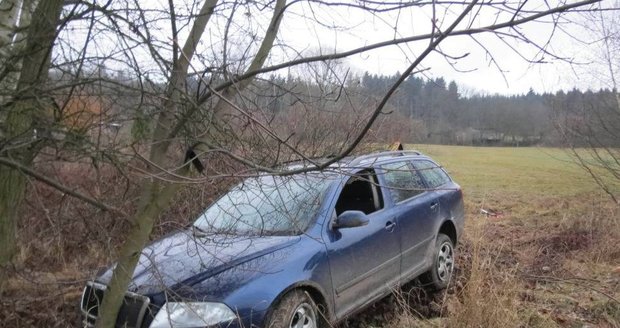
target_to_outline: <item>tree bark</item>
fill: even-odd
[[[12,42],[13,34],[16,27],[19,9],[21,5],[21,1],[13,0],[5,0],[0,2],[0,52],[7,48]]]
[[[120,250],[120,256],[115,268],[105,296],[99,311],[99,316],[96,323],[96,327],[114,327],[124,297],[143,248],[147,243],[153,227],[155,220],[164,209],[168,206],[174,195],[182,185],[168,183],[164,185],[156,180],[156,178],[151,178],[152,180],[144,183],[141,198],[141,203],[137,212],[133,219],[133,223]]]
[[[148,240],[155,222],[161,212],[168,206],[176,192],[180,189],[182,183],[166,183],[158,181],[154,177],[144,183],[139,209],[134,217],[125,242],[121,247],[120,255],[99,312],[99,316],[96,324],[96,328],[109,328],[114,327],[123,299],[142,251]],[[217,1],[212,0],[205,3],[191,31],[182,53],[176,62],[178,66],[174,68],[167,91],[167,98],[164,107],[166,111],[160,114],[153,136],[153,143],[149,160],[164,168],[166,154],[170,145],[173,136],[171,129],[177,103],[179,99],[181,87],[187,75],[191,59]],[[258,52],[250,66],[251,69],[258,69],[263,65],[273,45],[283,13],[286,0],[277,0],[275,9],[271,22]],[[234,92],[239,92],[248,85],[249,81],[236,85]],[[220,100],[213,110],[218,111],[226,107],[226,102]],[[184,175],[188,173],[190,167],[184,166],[177,174]],[[208,6],[212,6],[209,11],[204,8]]]
[[[44,116],[46,111],[43,104],[37,100],[41,98],[40,87],[47,78],[50,61],[50,53],[56,37],[56,29],[62,8],[63,0],[46,0],[39,3],[36,8],[26,36],[27,40],[23,58],[23,66],[12,103],[7,109],[5,138],[9,143],[9,150],[0,149],[0,156],[6,157],[27,167],[31,165],[36,152],[31,146],[33,142],[33,122],[38,118]],[[17,211],[24,198],[26,183],[26,177],[18,170],[0,165],[0,291],[7,280],[6,266],[10,264],[16,253],[16,241]]]
[[[143,183],[139,207],[132,220],[132,225],[120,250],[119,257],[104,299],[98,312],[99,316],[96,323],[96,327],[114,327],[125,294],[141,253],[149,238],[155,221],[163,210],[168,206],[174,195],[179,189],[182,184],[166,183],[162,182],[153,177]],[[160,114],[152,136],[152,145],[149,157],[150,161],[160,167],[166,167],[166,155],[171,144],[170,132],[186,78],[191,60],[195,53],[197,46],[217,4],[218,0],[207,0],[204,4],[193,25],[179,58],[174,58],[174,65],[166,93],[166,98],[163,105],[164,110]],[[185,166],[176,174],[186,174],[188,170]],[[154,168],[154,173],[160,173]]]

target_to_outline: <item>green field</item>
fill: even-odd
[[[474,147],[427,145],[408,145],[407,149],[416,149],[436,159],[453,177],[462,186],[469,205],[498,210],[523,218],[527,218],[541,214],[545,216],[550,209],[557,206],[581,207],[584,211],[588,204],[606,202],[610,198],[584,169],[575,163],[570,153],[566,150],[554,148],[520,148]],[[620,189],[618,181],[608,180],[616,192]]]
[[[591,177],[580,167],[574,163],[569,153],[565,150],[553,148],[513,148],[442,146],[432,145],[410,145],[414,148],[438,160],[465,189],[476,194],[491,192],[499,192],[521,196],[542,197],[552,195],[574,195],[579,193],[596,191],[598,187]]]
[[[617,328],[620,324],[620,255],[617,244],[620,239],[620,217],[618,207],[583,168],[575,164],[569,152],[553,148],[514,148],[407,145],[405,149],[416,149],[438,160],[463,188],[468,214],[464,244],[462,250],[460,283],[465,287],[453,292],[453,296],[442,304],[451,304],[452,309],[443,321],[446,326],[580,327],[587,325]],[[487,216],[480,213],[482,207],[502,214],[496,217]],[[618,181],[606,180],[618,192]]]

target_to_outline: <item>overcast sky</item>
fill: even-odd
[[[530,88],[538,92],[554,92],[561,89],[568,90],[573,88],[584,89],[597,89],[604,86],[596,77],[588,75],[588,71],[593,70],[597,66],[596,71],[601,71],[600,65],[593,61],[593,48],[570,39],[566,36],[557,37],[552,41],[556,53],[572,61],[572,64],[562,59],[547,57],[543,63],[530,63],[492,36],[484,36],[478,38],[485,40],[485,44],[492,53],[497,65],[482,48],[465,37],[456,37],[446,41],[444,49],[450,49],[452,54],[460,55],[470,53],[467,57],[448,63],[444,57],[436,53],[432,54],[423,64],[424,68],[429,69],[423,73],[428,77],[443,77],[447,80],[455,80],[458,85],[466,88],[471,92],[483,93],[516,94],[527,93]],[[379,74],[389,74],[389,72],[403,71],[407,62],[406,58],[397,52],[385,50],[369,56],[356,56],[350,60],[350,64],[355,68],[361,71],[368,71]]]
[[[544,63],[532,64],[528,60],[541,59],[540,51],[523,42],[516,42],[506,37],[502,39],[493,34],[476,35],[475,40],[468,36],[451,37],[445,40],[441,47],[442,52],[454,57],[467,56],[457,60],[448,60],[437,52],[430,55],[423,63],[424,75],[431,78],[443,77],[447,80],[454,80],[470,92],[509,94],[527,93],[530,88],[538,92],[554,92],[561,89],[596,89],[607,86],[596,76],[605,73],[605,69],[593,61],[600,42],[587,45],[578,40],[594,41],[592,34],[583,27],[585,19],[582,14],[574,13],[563,19],[560,28],[555,28],[550,19],[524,25],[518,30],[532,40],[544,45],[553,33],[552,42],[547,49],[562,60],[549,55],[542,57]],[[337,9],[321,14],[312,13],[312,20],[301,20],[290,14],[284,22],[281,37],[299,48],[320,49],[325,52],[349,49],[399,36],[407,36],[430,31],[431,14],[429,10],[419,10],[386,14],[380,16],[364,15],[353,9]],[[406,46],[385,48],[349,58],[347,62],[355,72],[362,73],[366,71],[377,74],[391,74],[404,71],[412,60],[425,48],[429,41],[424,41]],[[496,11],[489,9],[476,16],[470,15],[459,28],[467,24],[482,26],[492,23],[497,17]],[[438,12],[438,16],[445,17],[443,29],[449,24],[462,7],[452,6],[446,10]],[[299,6],[295,13],[301,16],[309,16],[309,9]],[[531,9],[541,9],[543,2],[534,1]],[[332,25],[341,27],[335,32]],[[323,25],[317,24],[313,20],[319,20]],[[399,22],[394,30],[395,22]]]
[[[605,79],[608,72],[605,66],[593,62],[601,44],[584,26],[591,23],[579,13],[572,13],[561,20],[558,26],[549,17],[518,27],[518,31],[528,39],[542,45],[553,35],[551,44],[545,49],[563,59],[547,55],[541,56],[538,49],[523,41],[516,41],[509,36],[487,33],[471,36],[456,36],[445,39],[439,49],[442,53],[459,59],[450,59],[435,51],[421,63],[419,75],[428,78],[442,77],[448,81],[455,80],[465,96],[474,93],[525,94],[531,88],[538,92],[554,92],[561,89],[597,89],[611,85]],[[432,6],[416,7],[380,14],[371,14],[365,11],[346,7],[325,6],[316,3],[296,2],[286,10],[278,35],[277,45],[272,51],[268,65],[299,58],[300,54],[311,55],[339,52],[386,40],[429,33],[432,27]],[[404,71],[426,47],[428,40],[383,48],[347,58],[342,64],[350,67],[353,73],[360,75],[367,71],[374,74],[392,75]],[[256,9],[257,5],[247,4],[235,13],[229,40],[229,58],[243,56],[256,50],[248,47],[251,42],[255,48],[269,23],[271,9]],[[224,31],[230,12],[225,10],[211,21],[194,60],[192,68],[220,65]],[[482,6],[466,17],[456,30],[472,27],[481,27],[511,19],[512,13],[496,7],[507,4],[515,8],[523,4],[524,0],[484,1],[498,5]],[[166,17],[156,17],[148,27],[164,59],[171,56],[170,22]],[[142,46],[133,50],[143,71],[163,79],[164,74],[150,57],[148,47]],[[455,4],[438,8],[435,16],[441,29],[445,30],[465,7]],[[109,55],[98,52],[113,52],[120,44],[114,35],[104,33],[97,36],[97,46],[88,49],[106,59]],[[87,36],[85,23],[76,23],[76,30],[67,31],[61,38],[69,48]],[[532,12],[547,9],[547,4],[563,0],[527,0],[522,10]],[[176,12],[195,13],[202,1],[177,0],[184,5],[194,3],[193,7],[177,6]],[[144,0],[141,5],[167,11],[168,2],[164,0]],[[115,60],[109,60],[104,64],[109,68],[123,70],[124,57],[118,55]],[[179,21],[180,30],[179,39],[184,43],[190,24],[186,21]],[[606,0],[600,6],[617,6],[618,0]],[[543,64],[532,64],[527,60],[543,60]],[[589,45],[577,40],[588,40]],[[350,4],[354,0],[341,0]],[[72,56],[80,56],[78,51]],[[505,29],[500,32],[511,32]]]

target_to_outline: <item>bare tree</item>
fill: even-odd
[[[50,104],[49,99],[41,97],[38,93],[41,87],[47,80],[47,74],[51,56],[51,51],[56,35],[56,28],[62,7],[63,1],[59,0],[41,1],[34,11],[32,20],[28,26],[25,40],[21,40],[1,58],[5,65],[2,69],[0,76],[7,78],[12,77],[12,65],[6,64],[12,61],[11,56],[15,56],[22,62],[14,93],[10,100],[2,104],[3,111],[0,115],[3,120],[2,138],[0,152],[4,165],[0,165],[0,266],[5,266],[12,258],[16,251],[15,244],[16,222],[17,211],[22,201],[26,186],[26,177],[17,167],[22,166],[29,167],[36,155],[39,145],[33,135],[33,126],[43,123],[48,115],[45,110]],[[17,1],[6,1],[9,16],[7,22],[11,25],[15,25],[16,8],[21,7]],[[2,42],[6,48],[12,46],[12,42],[3,42],[12,38],[12,34],[4,34]],[[6,280],[0,275],[0,288]],[[10,53],[16,50],[19,56]],[[10,88],[11,84],[2,84]],[[25,5],[31,2],[25,1]]]
[[[2,249],[1,265],[8,263],[15,249],[14,237],[18,206],[23,198],[27,175],[103,210],[113,212],[129,221],[123,244],[117,250],[119,258],[99,313],[97,327],[113,327],[124,295],[141,254],[161,213],[168,208],[182,185],[200,183],[219,174],[210,171],[203,160],[214,153],[236,164],[235,176],[246,176],[264,172],[285,175],[326,168],[357,148],[379,118],[386,114],[388,101],[408,77],[420,70],[422,61],[433,53],[458,58],[443,53],[439,46],[454,36],[465,36],[476,40],[477,35],[492,33],[511,42],[531,45],[539,53],[549,53],[547,40],[537,44],[519,29],[519,25],[541,20],[554,24],[567,12],[588,7],[598,0],[530,6],[526,0],[509,3],[469,1],[462,2],[290,1],[202,1],[168,2],[166,6],[136,0],[132,2],[39,1],[25,39],[27,44],[22,54],[23,66],[16,89],[8,94],[2,108],[8,108],[0,147],[0,214]],[[136,207],[123,210],[39,173],[33,162],[43,147],[56,157],[73,161],[89,159],[88,165],[103,162],[118,169],[139,187],[140,195]],[[146,132],[134,139],[104,147],[94,135],[83,135],[79,142],[71,142],[81,124],[66,124],[79,90],[91,95],[95,88],[135,94],[138,101],[131,104],[133,112],[126,108],[117,109],[116,116],[134,124],[140,121]],[[333,13],[340,9],[384,21],[395,33],[381,40],[354,48],[325,50],[309,54],[282,37],[282,28],[289,17],[338,31],[354,29],[345,23],[339,25],[316,13]],[[387,47],[402,49],[414,45],[417,51],[406,53],[411,57],[385,93],[373,103],[354,101],[347,83],[347,70],[339,70],[333,65],[335,61]],[[364,115],[351,115],[343,132],[327,142],[320,140],[310,147],[307,138],[294,138],[291,131],[282,132],[274,115],[262,115],[259,99],[265,99],[267,90],[277,99],[290,98],[285,107],[301,106],[307,110],[340,113],[347,110]],[[398,16],[419,12],[429,15],[428,28],[422,33],[399,27]],[[315,83],[308,82],[301,73],[297,75],[307,86],[268,81],[269,73],[277,76],[294,68],[299,71],[310,71]],[[290,159],[305,161],[310,166],[283,172],[277,164]],[[107,123],[97,109],[99,120],[88,123],[89,131],[99,131]],[[334,154],[326,162],[316,163],[311,156]],[[481,16],[496,18],[487,25],[476,23]],[[49,77],[55,78],[46,88],[40,87]],[[334,119],[328,114],[321,114],[316,119]],[[118,72],[113,79],[105,70]],[[122,75],[130,75],[126,82],[118,79]],[[493,58],[491,50],[478,42]],[[63,101],[49,102],[52,96]]]
[[[617,10],[618,2],[611,4],[600,4],[597,11],[584,13],[583,22],[587,35],[586,40],[578,39],[582,43],[589,46],[593,53],[593,63],[588,69],[593,78],[607,88],[596,95],[588,93],[578,96],[574,93],[568,92],[565,103],[555,104],[556,126],[569,148],[574,161],[584,169],[602,189],[606,193],[616,202],[620,201],[620,189],[617,185],[620,181],[620,129],[620,94],[618,90],[618,75],[620,71],[620,59],[618,55],[620,48],[620,31],[618,24],[620,17]]]

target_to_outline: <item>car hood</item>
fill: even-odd
[[[152,243],[143,250],[129,286],[129,291],[144,294],[150,294],[160,292],[166,289],[173,289],[180,285],[185,286],[195,284],[246,262],[289,246],[300,240],[301,236],[267,236],[253,237],[249,236],[197,235],[190,230],[170,235]],[[107,285],[111,279],[114,264],[95,280]]]

